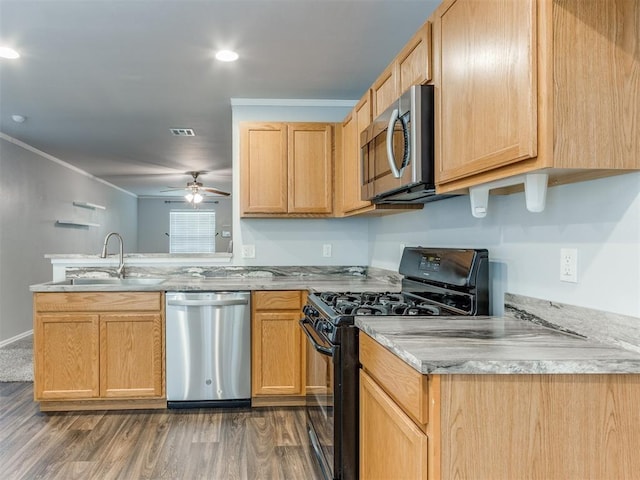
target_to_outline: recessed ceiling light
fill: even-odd
[[[12,59],[16,59],[20,57],[20,54],[15,50],[9,47],[4,46],[0,46],[0,58]]]
[[[220,50],[215,54],[215,58],[220,61],[227,62],[231,62],[236,61],[239,57],[239,56],[236,52],[229,50]]]

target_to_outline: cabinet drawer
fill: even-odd
[[[273,310],[286,309],[284,310],[294,309],[298,310],[301,309],[301,291],[257,291],[253,293],[253,306],[255,310],[266,309]]]
[[[409,415],[418,423],[425,425],[428,421],[428,376],[419,373],[383,347],[362,331],[360,335],[360,361],[364,369],[403,409]]]
[[[36,293],[34,299],[35,310],[39,312],[66,312],[71,311],[75,312],[94,311],[160,311],[162,307],[162,292],[74,292],[52,293]]]

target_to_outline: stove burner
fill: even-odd
[[[338,300],[334,305],[334,309],[339,313],[348,315],[353,314],[354,309],[358,308],[360,305],[360,303],[356,301]]]
[[[398,294],[388,293],[382,293],[384,294],[379,294],[375,302],[385,305],[388,304],[394,304],[403,303],[405,300],[403,295],[399,293]]]
[[[384,306],[374,305],[363,305],[355,309],[351,312],[355,315],[387,315],[387,310]]]
[[[410,290],[405,292],[324,292],[317,294],[330,310],[327,315],[340,317],[346,322],[348,317],[360,315],[431,316],[458,315],[462,312],[471,311],[471,300],[468,295],[455,293]],[[336,317],[333,321],[338,321]]]
[[[418,315],[427,316],[436,316],[441,315],[440,309],[438,307],[422,304],[418,305],[412,306],[406,309],[404,313],[405,315],[414,316]]]

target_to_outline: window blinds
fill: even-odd
[[[215,210],[170,210],[170,253],[215,253]]]

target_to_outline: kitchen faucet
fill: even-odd
[[[124,262],[123,247],[123,240],[120,234],[115,232],[109,232],[105,238],[103,247],[102,252],[100,256],[102,258],[107,258],[107,245],[109,240],[111,236],[116,236],[119,241],[119,264],[117,272],[119,278],[124,278],[125,274]]]

